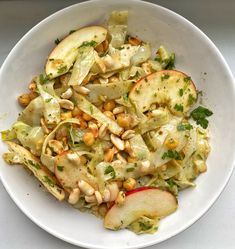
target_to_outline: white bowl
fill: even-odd
[[[72,30],[91,24],[102,24],[112,10],[129,10],[129,31],[150,42],[156,48],[162,43],[170,50],[176,52],[176,67],[191,76],[199,90],[203,91],[204,104],[215,112],[210,121],[212,151],[208,160],[208,172],[200,176],[196,181],[197,187],[188,189],[179,194],[179,207],[177,212],[162,220],[159,231],[155,234],[138,236],[127,230],[112,232],[103,228],[102,221],[91,215],[77,211],[65,203],[60,203],[47,193],[42,191],[38,182],[20,167],[10,167],[1,160],[1,179],[8,193],[23,212],[38,225],[55,236],[73,244],[89,248],[139,248],[155,244],[174,236],[188,227],[201,217],[215,201],[225,186],[232,172],[235,155],[233,147],[235,142],[234,123],[235,90],[232,75],[223,57],[213,43],[200,30],[187,20],[175,13],[162,7],[141,1],[111,0],[100,0],[77,4],[62,10],[45,19],[28,32],[17,44],[8,56],[1,69],[0,76],[0,114],[1,118],[0,130],[9,128],[16,118],[20,109],[15,98],[27,89],[27,84],[34,75],[42,71],[46,57],[54,46],[54,39],[62,37]],[[1,154],[6,150],[6,146],[0,143]]]

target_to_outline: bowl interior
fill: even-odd
[[[179,194],[179,208],[174,214],[162,220],[158,232],[153,235],[138,236],[126,230],[115,232],[105,230],[102,225],[102,221],[91,215],[77,211],[65,203],[60,203],[39,187],[39,183],[20,167],[10,167],[1,160],[1,178],[6,189],[17,204],[33,221],[46,230],[58,237],[74,244],[90,248],[138,248],[160,242],[182,231],[199,218],[212,204],[221,192],[232,172],[234,157],[234,151],[231,145],[235,142],[233,127],[234,120],[233,107],[235,103],[234,86],[232,76],[223,58],[209,39],[198,29],[179,15],[161,7],[140,1],[109,1],[102,0],[98,1],[91,1],[69,7],[47,18],[25,35],[12,51],[1,68],[0,79],[1,90],[0,95],[1,102],[0,109],[0,130],[7,129],[15,121],[20,110],[16,100],[17,96],[26,91],[28,83],[33,76],[41,72],[48,54],[54,46],[54,39],[62,37],[72,30],[93,24],[105,24],[109,13],[113,10],[129,10],[129,33],[137,35],[142,39],[150,42],[153,48],[157,48],[161,44],[165,45],[169,50],[176,52],[176,68],[191,76],[198,90],[203,90],[203,103],[215,113],[210,119],[210,127],[212,150],[208,160],[208,172],[200,176],[196,181],[197,187],[188,189]],[[0,148],[2,154],[6,150],[6,146],[1,143]]]

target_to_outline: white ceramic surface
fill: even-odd
[[[20,167],[10,167],[1,162],[1,179],[10,195],[25,214],[41,227],[58,237],[72,243],[89,248],[138,248],[160,242],[182,231],[199,218],[213,203],[224,187],[232,171],[234,160],[234,152],[232,146],[235,140],[233,129],[234,117],[233,113],[234,99],[234,83],[230,72],[219,52],[204,34],[186,20],[178,15],[161,7],[137,1],[105,1],[101,0],[72,6],[49,17],[38,25],[27,34],[22,39],[11,52],[1,69],[0,76],[0,114],[1,118],[0,130],[8,128],[12,122],[16,119],[19,109],[15,99],[21,92],[25,91],[27,84],[33,75],[38,73],[42,70],[44,61],[50,49],[54,46],[53,42],[57,37],[61,37],[73,29],[94,23],[103,23],[111,10],[122,9],[128,9],[130,13],[129,29],[131,33],[136,34],[145,40],[149,40],[154,47],[164,44],[171,50],[176,52],[177,60],[177,68],[191,75],[198,88],[204,92],[204,103],[215,112],[211,119],[211,141],[213,148],[208,161],[209,168],[208,172],[197,179],[197,188],[184,191],[179,196],[179,208],[176,213],[162,220],[159,232],[154,235],[137,236],[129,231],[112,232],[103,229],[101,221],[91,215],[78,212],[64,203],[58,203],[48,194],[41,191],[36,180],[31,177]],[[1,152],[7,149],[1,144]]]

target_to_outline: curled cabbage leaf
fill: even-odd
[[[126,37],[127,33],[128,15],[128,11],[113,11],[110,16],[109,20],[108,21],[108,31],[111,36],[111,44],[114,48],[118,48],[124,44]]]
[[[134,65],[138,65],[146,61],[150,58],[151,54],[151,49],[149,44],[143,44],[143,45],[139,47],[137,51],[131,58],[131,64]]]
[[[80,85],[84,79],[88,74],[95,61],[95,51],[93,47],[89,46],[85,47],[82,47],[78,49],[78,55],[75,63],[72,70],[72,74],[68,84],[71,85]]]
[[[23,147],[15,143],[11,142],[6,142],[9,148],[10,152],[6,153],[3,154],[3,157],[6,162],[10,164],[20,164],[24,165],[31,171],[32,171],[35,176],[54,197],[61,201],[65,198],[65,194],[64,190],[60,187],[55,177],[52,176],[45,167],[41,164],[39,160],[26,149]]]
[[[81,95],[76,93],[74,93],[74,100],[76,101],[77,105],[81,110],[89,115],[98,121],[103,124],[106,124],[109,130],[113,133],[119,136],[123,129],[119,126],[116,122],[109,118],[104,114],[94,105]]]
[[[128,93],[133,85],[133,81],[129,80],[127,81],[119,81],[107,84],[87,84],[86,87],[87,88],[91,91],[90,92],[87,96],[87,99],[93,103],[97,103],[100,102],[100,97],[101,95],[107,97],[107,99],[115,99],[120,97]]]
[[[12,128],[15,133],[17,138],[24,147],[29,148],[32,154],[39,156],[41,153],[42,146],[44,139],[44,133],[41,127],[40,126],[32,127],[20,121],[19,121],[14,124],[13,124]]]
[[[46,138],[43,143],[41,155],[40,159],[43,164],[52,172],[54,172],[55,157],[51,156],[47,154],[46,153],[46,149],[49,141],[53,139],[54,138],[57,131],[61,126],[67,123],[69,123],[80,124],[79,120],[74,118],[73,118],[62,121],[58,124],[51,133],[50,132]]]
[[[41,96],[38,96],[38,97],[32,100],[29,104],[21,113],[18,119],[18,121],[21,121],[31,126],[40,126],[40,120],[43,115],[44,109],[44,102]]]
[[[55,93],[53,88],[54,82],[55,81],[51,81],[43,85],[40,84],[39,78],[37,78],[37,87],[41,97],[43,101],[44,108],[43,113],[45,120],[47,124],[58,124],[60,121],[60,106],[58,100],[58,98]]]

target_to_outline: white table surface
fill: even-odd
[[[222,194],[213,207],[197,222],[188,229],[180,234],[160,244],[147,248],[152,249],[158,248],[163,249],[179,248],[184,249],[235,249],[235,197],[234,190],[235,174],[233,174],[227,186]],[[189,1],[185,0],[157,0],[152,2],[162,5],[180,14],[190,20],[209,36],[221,51],[228,63],[235,76],[235,1],[231,0],[216,0],[212,1],[208,0]],[[71,245],[56,238],[44,231],[28,219],[18,208],[8,195],[0,181],[0,249],[74,249],[79,247]],[[72,4],[79,2],[75,0],[53,0],[49,1],[41,0],[36,1],[31,0],[5,1],[0,0],[0,66],[9,52],[19,39],[32,27],[47,16],[56,11]]]

